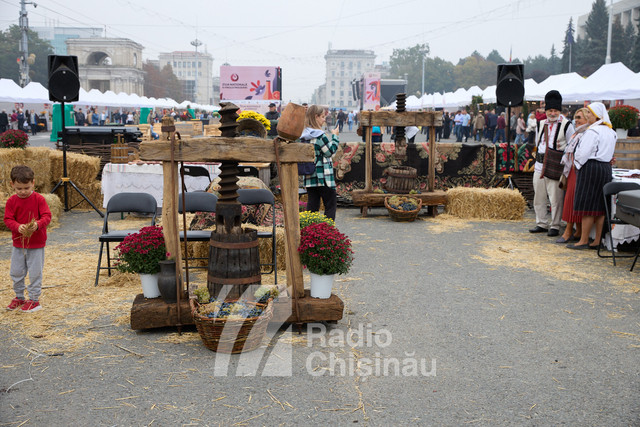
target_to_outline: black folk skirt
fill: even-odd
[[[603,192],[604,185],[612,180],[612,168],[610,162],[602,162],[590,159],[578,170],[574,200],[574,213],[580,216],[599,216],[605,214],[605,208]]]

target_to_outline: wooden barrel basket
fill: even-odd
[[[616,158],[616,162],[615,167],[625,169],[640,169],[640,138],[634,139],[617,140],[614,155]]]
[[[207,282],[209,292],[212,297],[226,300],[239,299],[244,296],[251,296],[260,285],[261,279],[259,249],[259,244],[256,230],[243,230],[243,234],[233,234],[211,233]]]
[[[129,145],[122,143],[116,144],[111,144],[111,163],[117,163],[119,164],[124,163],[128,163],[129,159]]]
[[[387,180],[384,188],[391,193],[395,193],[406,194],[415,189],[417,181],[417,170],[414,168],[406,166],[394,166],[386,168],[383,174],[387,176]]]

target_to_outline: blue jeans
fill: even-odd
[[[525,135],[523,134],[516,134],[515,143],[518,144],[519,142],[524,143],[525,141]]]
[[[499,140],[502,142],[505,142],[505,130],[503,129],[497,129],[496,135],[495,136],[493,140],[493,144],[494,143]]]
[[[454,127],[454,133],[456,136],[456,140],[457,142],[461,142],[462,140],[462,126],[457,124]]]

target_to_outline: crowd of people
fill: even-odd
[[[28,109],[24,111],[21,109],[13,110],[9,115],[5,109],[0,112],[0,134],[10,129],[19,130],[26,132],[31,132],[32,135],[36,135],[39,129],[40,118],[37,112],[28,110]]]
[[[102,126],[110,124],[129,125],[139,125],[141,122],[141,109],[129,110],[117,110],[110,113],[105,109],[101,111],[96,107],[90,107],[85,115],[81,107],[74,109],[73,116],[76,126]],[[198,111],[193,114],[187,109],[181,112],[173,109],[160,111],[151,110],[147,117],[147,123],[159,123],[162,117],[168,114],[178,121],[186,121],[196,119],[206,120],[211,118],[212,113],[202,112]]]

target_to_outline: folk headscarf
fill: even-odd
[[[599,119],[589,127],[591,128],[599,125],[604,125],[612,129],[612,127],[608,113],[605,106],[600,102],[595,102],[588,105],[587,107],[591,112],[593,114]]]

